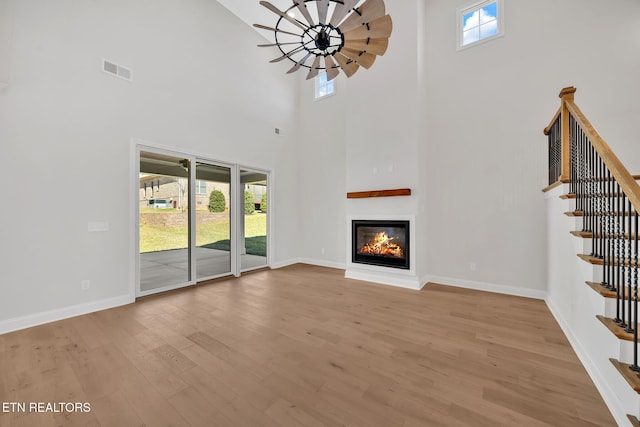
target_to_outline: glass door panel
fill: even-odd
[[[231,217],[230,213],[231,177],[231,168],[197,161],[196,165],[195,198],[195,220],[196,245],[195,249],[196,269],[196,279],[199,281],[231,273]]]
[[[268,178],[266,173],[255,171],[242,169],[240,172],[240,180],[242,192],[240,199],[243,203],[244,215],[242,215],[243,219],[240,223],[240,259],[241,271],[246,271],[267,266],[267,234],[268,214],[267,191]]]
[[[139,176],[139,218],[140,294],[147,294],[157,290],[163,290],[178,287],[191,281],[191,269],[189,245],[190,238],[189,187],[190,161],[186,159],[148,151],[140,151]]]

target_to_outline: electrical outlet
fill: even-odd
[[[89,290],[91,285],[90,282],[90,280],[82,280],[81,283],[81,289],[84,291]]]
[[[321,248],[321,254],[325,254],[325,248],[323,248],[325,247]]]
[[[475,263],[471,263],[470,262],[469,267],[471,271],[476,271],[477,269],[477,264]]]

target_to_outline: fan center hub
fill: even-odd
[[[339,29],[327,24],[318,24],[307,29],[302,36],[302,43],[306,46],[306,50],[318,56],[320,55],[324,56],[333,54],[343,46],[344,42],[343,36]]]
[[[317,34],[317,35],[315,39],[315,44],[318,49],[323,51],[327,49],[331,44],[330,38],[324,28]]]

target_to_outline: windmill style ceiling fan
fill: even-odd
[[[295,64],[286,73],[292,73],[302,68],[309,69],[306,79],[314,78],[322,70],[326,70],[328,80],[332,80],[338,76],[341,70],[350,78],[361,66],[367,69],[373,65],[377,56],[385,55],[388,45],[388,40],[392,31],[392,19],[386,14],[384,0],[293,0],[293,5],[282,11],[267,1],[258,2],[263,6],[279,16],[274,28],[256,23],[254,27],[274,32],[275,43],[257,45],[261,47],[277,47],[282,55],[270,61],[274,63],[287,59]]]

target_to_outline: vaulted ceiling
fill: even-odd
[[[277,17],[271,12],[260,5],[258,0],[216,0],[222,5],[250,26],[256,23],[267,25],[271,25],[274,24]],[[292,2],[289,0],[272,0],[271,2],[276,6],[282,10],[290,6]],[[266,38],[270,37],[267,31],[255,29],[257,32]]]

